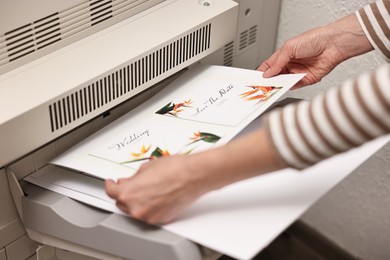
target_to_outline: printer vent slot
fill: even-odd
[[[54,132],[103,107],[107,108],[112,107],[112,102],[123,96],[127,95],[126,98],[130,98],[133,94],[133,90],[137,89],[152,80],[167,73],[174,68],[202,53],[210,48],[211,30],[211,24],[208,24],[154,51],[135,61],[131,62],[120,69],[112,72],[105,76],[83,87],[67,96],[56,101],[49,105],[49,114],[51,125],[51,131]]]
[[[102,22],[108,19],[112,18],[112,11],[113,13],[112,6],[112,1],[110,0],[90,0],[90,14],[91,18],[92,26]]]
[[[256,42],[257,34],[257,26],[254,26],[249,29],[248,45],[251,45],[255,43]]]
[[[60,40],[61,40],[60,26],[59,21],[58,12],[48,16],[32,22],[32,23],[22,26],[11,31],[6,32],[3,37],[5,42],[4,50],[0,50],[0,57],[4,57],[2,56],[3,52],[6,52],[8,57],[7,58],[9,62],[13,61]],[[0,66],[7,61],[2,58],[0,58]]]
[[[253,26],[247,30],[243,31],[240,33],[239,44],[239,51],[242,51],[256,42],[257,36],[257,25],[256,25],[254,26]]]
[[[233,65],[234,49],[234,42],[232,41],[224,46],[224,58],[223,62],[224,66],[231,66]]]
[[[119,21],[137,14],[153,6],[168,0],[89,0],[84,1],[77,5],[72,6],[67,9],[59,11],[29,22],[19,27],[10,30],[6,32],[0,32],[0,71],[12,62],[28,56],[44,49],[48,52],[55,49],[48,50],[47,47],[59,42],[66,42],[67,44],[75,41],[80,38],[80,34],[89,35],[95,32],[94,26],[98,24],[103,28],[108,26],[114,22]]]

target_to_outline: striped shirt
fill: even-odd
[[[390,0],[383,0],[381,1],[374,2],[364,7],[356,12],[356,15],[364,31],[366,36],[374,48],[380,52],[388,62],[390,59]]]
[[[311,101],[303,101],[269,113],[266,124],[272,140],[280,156],[289,166],[299,169],[305,168],[333,155],[350,149],[382,135],[390,133],[390,65],[387,64],[372,72],[361,75],[355,79],[346,81],[339,87],[330,89],[323,94],[316,97]],[[380,52],[386,59],[390,61],[390,1],[383,0],[372,3],[357,11],[356,14],[365,33],[374,48]]]

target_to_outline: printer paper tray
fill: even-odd
[[[23,218],[26,228],[89,248],[97,251],[127,259],[202,259],[201,251],[196,244],[180,236],[171,233],[158,227],[151,226],[130,218],[121,214],[116,214],[96,208],[74,200],[62,194],[45,189],[29,183],[24,183],[23,189],[26,194],[22,199],[22,206]],[[53,166],[49,165],[40,170],[39,174],[46,174],[52,178],[69,178],[69,176],[76,176],[77,180],[82,182],[89,180],[91,190],[100,185],[104,185],[103,181]],[[42,181],[38,185],[53,190],[53,184]]]

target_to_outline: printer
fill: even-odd
[[[280,1],[272,0],[75,0],[68,1],[49,0],[5,0],[0,3],[0,210],[0,259],[58,259],[216,259],[219,254],[179,236],[124,216],[103,211],[73,200],[65,196],[28,183],[22,179],[35,172],[43,170],[56,171],[56,167],[47,163],[52,159],[153,96],[184,70],[196,63],[214,64],[247,68],[256,68],[260,62],[273,52]]]

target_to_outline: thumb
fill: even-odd
[[[262,64],[260,65],[259,69],[265,69],[264,72],[263,77],[267,78],[270,77],[277,75],[287,66],[291,59],[287,52],[283,49],[280,49],[276,52],[268,59]]]
[[[105,182],[105,189],[108,196],[114,199],[118,196],[118,191],[117,187],[118,185],[113,180],[107,179]]]

